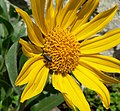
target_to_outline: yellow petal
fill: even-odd
[[[40,47],[38,48],[34,45],[27,42],[22,39],[20,39],[19,42],[22,46],[22,50],[24,54],[28,57],[32,57],[37,55],[41,53],[42,51],[42,49]]]
[[[46,15],[45,19],[47,24],[47,28],[49,29],[50,32],[55,26],[55,12],[53,4],[53,0],[49,0],[47,4]]]
[[[83,66],[89,70],[90,70],[91,73],[98,78],[101,82],[106,83],[116,83],[116,84],[120,83],[120,81],[111,77],[107,76],[107,74],[105,74],[102,72],[98,70],[94,67],[93,67],[89,64],[85,63],[81,61],[80,60],[80,64],[82,64],[82,66]]]
[[[73,104],[71,100],[72,100],[70,96],[68,94],[64,93],[63,92],[63,96],[65,100],[65,101],[69,107],[75,111],[76,111],[75,105]]]
[[[80,50],[82,54],[89,54],[98,53],[109,49],[119,44],[120,42],[120,28],[110,31],[104,35],[102,36],[97,37],[90,39],[84,41],[80,44],[81,46]]]
[[[80,1],[80,0],[76,0],[75,2],[74,0],[69,0],[68,3],[64,7],[59,13],[57,18],[57,25],[61,26],[61,24],[63,23],[64,19],[65,18],[65,15],[67,19],[69,19],[67,18],[68,17],[68,13],[69,15],[72,14],[73,11],[79,3],[79,2],[82,2],[86,0],[82,0]],[[66,21],[66,18],[65,21]],[[77,8],[78,8],[78,7]],[[66,15],[67,15],[67,16]],[[64,23],[65,23],[65,22]]]
[[[59,19],[61,15],[60,14],[63,7],[63,2],[65,1],[61,0],[56,0],[56,5],[55,14],[55,18],[56,26],[59,26],[59,22],[60,24]]]
[[[63,0],[56,0],[56,8],[55,13],[58,14],[61,10],[63,7]]]
[[[44,38],[43,40],[43,36],[41,32],[41,31],[37,25],[33,23],[33,27],[36,35],[39,41],[43,44],[45,43]]]
[[[91,21],[83,25],[72,32],[75,36],[76,34],[76,37],[78,41],[81,40],[82,40],[91,36],[102,30],[111,20],[115,14],[118,8],[117,4],[116,6],[106,11],[102,12],[94,17]]]
[[[69,3],[68,2],[69,6],[67,10],[67,13],[66,13],[62,22],[61,26],[65,29],[69,27],[76,17],[77,12],[80,7],[85,1],[86,0],[77,0],[74,2],[71,0],[69,5]]]
[[[33,44],[34,44],[39,47],[43,47],[42,41],[40,41],[40,38],[39,40],[40,36],[41,35],[37,36],[36,34],[36,30],[34,30],[35,28],[34,29],[35,26],[33,22],[31,20],[28,14],[24,11],[18,8],[16,8],[16,10],[21,16],[24,20],[27,26],[28,34],[29,38]],[[37,29],[37,31],[38,31],[38,30]],[[42,37],[41,38],[42,40]]]
[[[34,18],[40,29],[44,35],[47,35],[46,25],[44,17],[45,3],[46,0],[31,0],[32,8],[32,13]]]
[[[63,93],[66,95],[64,95],[66,99],[64,99],[68,102],[69,100],[69,104],[73,106],[72,104],[74,104],[79,110],[84,111],[90,111],[90,109],[89,105],[84,96],[83,93],[78,85],[72,77],[68,74],[65,76],[60,75],[62,74],[53,74],[52,77],[52,83],[55,89],[59,90],[63,95]]]
[[[109,108],[110,102],[110,97],[109,93],[107,89],[102,83],[103,82],[100,82],[96,76],[94,76],[93,72],[86,68],[81,65],[79,65],[75,71],[73,71],[74,76],[80,81],[78,82],[80,82],[85,86],[95,91],[96,92],[97,92],[101,99],[103,103],[104,107]]]
[[[100,70],[106,72],[113,72],[120,73],[120,61],[112,57],[108,56],[99,55],[95,54],[97,55],[93,54],[95,55],[90,55],[82,56],[80,57],[80,61],[84,62],[91,65],[91,66],[97,68],[95,69]]]
[[[23,102],[26,100],[31,98],[37,95],[42,92],[43,89],[45,85],[48,75],[49,69],[47,67],[43,67],[43,68],[36,73],[37,72],[33,73],[35,72],[32,72],[31,79],[34,79],[32,80],[34,81],[29,81],[27,85],[22,94],[21,99],[20,101]],[[34,77],[32,78],[32,74]]]
[[[53,74],[52,77],[52,81],[53,87],[63,93],[68,93],[63,89],[63,85],[60,83],[63,83],[63,77],[59,74]]]
[[[23,66],[21,71],[16,80],[15,84],[18,86],[19,84],[19,86],[24,84],[28,83],[29,77],[31,78],[31,72],[35,72],[35,69],[37,71],[41,69],[45,64],[43,61],[42,57],[40,56],[35,56],[29,59],[29,60],[25,62],[24,66]]]
[[[98,6],[99,0],[88,0],[83,6],[79,12],[78,11],[77,19],[74,21],[75,23],[72,28],[71,31],[72,32],[74,30],[79,30],[79,29],[81,26],[82,25],[88,21],[89,17],[93,12],[96,8]]]

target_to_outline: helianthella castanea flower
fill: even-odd
[[[96,15],[93,19],[89,21],[89,18],[98,5],[99,0],[69,0],[64,6],[64,0],[54,0],[55,6],[53,4],[53,0],[31,0],[32,13],[34,22],[26,12],[18,8],[15,9],[21,16],[24,20],[27,26],[27,29],[29,40],[27,41],[20,39],[19,42],[22,46],[22,51],[28,58],[16,80],[16,85],[19,86],[26,84],[26,86],[21,96],[21,103],[41,93],[45,85],[49,74],[52,79],[52,84],[55,89],[61,92],[66,102],[70,108],[76,110],[76,107],[82,111],[90,111],[90,107],[80,87],[79,83],[83,84],[86,87],[90,89],[95,91],[99,96],[103,103],[104,107],[108,109],[110,104],[110,97],[109,92],[104,84],[105,83],[120,83],[119,81],[111,77],[107,76],[104,72],[111,72],[120,73],[120,61],[112,57],[100,54],[100,52],[107,50],[119,44],[120,42],[120,29],[117,28],[108,32],[101,36],[95,36],[95,34],[101,31],[111,20],[115,14],[118,8],[117,5],[110,9],[106,11],[100,13]]]

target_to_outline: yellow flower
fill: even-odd
[[[76,107],[82,111],[91,111],[88,102],[87,102],[81,89],[80,90],[79,82],[88,88],[94,90],[98,94],[101,99],[103,103],[104,107],[109,108],[110,102],[110,96],[108,91],[104,84],[105,83],[120,83],[119,81],[104,74],[103,72],[115,72],[120,73],[120,61],[112,57],[107,56],[99,54],[101,52],[109,49],[115,46],[120,43],[120,29],[118,28],[111,31],[101,36],[93,36],[102,30],[111,20],[115,14],[117,10],[118,6],[116,6],[106,11],[102,12],[97,15],[91,20],[88,22],[90,16],[96,8],[98,6],[99,0],[87,0],[69,0],[67,4],[63,5],[63,0],[56,0],[55,2],[56,4],[54,8],[53,4],[53,0],[31,0],[32,7],[32,11],[34,22],[31,19],[26,12],[18,8],[16,10],[22,17],[26,23],[29,38],[28,42],[21,39],[19,41],[22,46],[23,53],[29,58],[23,67],[16,81],[16,85],[19,86],[25,84],[27,84],[22,94],[21,98],[21,102],[22,102],[35,96],[42,92],[47,80],[49,74],[52,78],[52,83],[53,87],[62,93],[65,100],[69,107],[75,110]]]

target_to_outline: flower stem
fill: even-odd
[[[22,103],[21,102],[19,109],[19,111],[24,111],[25,106],[27,101],[26,101]]]

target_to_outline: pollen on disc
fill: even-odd
[[[57,27],[55,28],[49,32],[47,36],[45,38],[45,52],[52,58],[52,62],[49,62],[49,63],[48,67],[56,73],[60,73],[66,75],[64,74],[68,74],[69,71],[73,71],[76,67],[78,65],[80,54],[80,45],[77,40],[76,40],[74,35],[73,35],[67,30],[65,30],[59,27]]]

